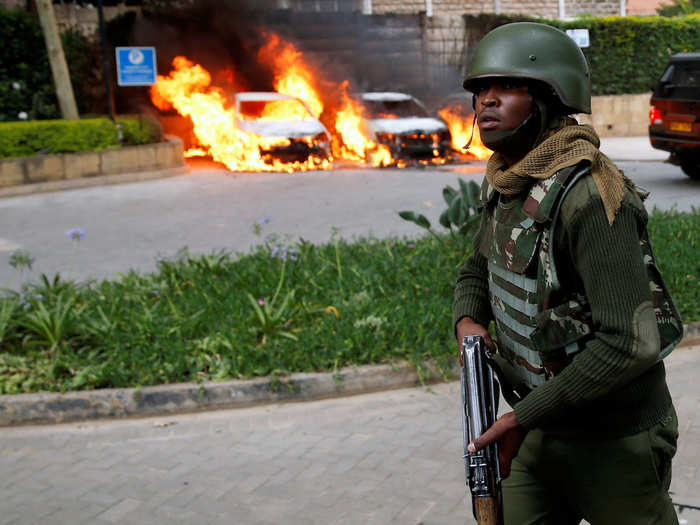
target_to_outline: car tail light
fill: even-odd
[[[649,113],[649,117],[651,125],[652,124],[662,124],[662,115],[660,110],[654,106],[651,106]]]

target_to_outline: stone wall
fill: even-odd
[[[50,155],[37,155],[28,157],[0,159],[0,188],[29,184],[48,183],[109,175],[164,170],[185,167],[182,148],[182,141],[176,137],[169,136],[165,142],[92,152]]]

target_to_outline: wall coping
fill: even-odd
[[[41,155],[0,159],[0,197],[84,187],[88,186],[139,181],[176,175],[188,172],[189,168],[184,160],[182,142],[181,138],[167,134],[162,142],[135,146],[127,146],[117,149],[65,154]]]

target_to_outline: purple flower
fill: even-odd
[[[86,233],[83,229],[79,228],[74,228],[69,230],[65,232],[65,234],[69,240],[79,241],[86,237]]]
[[[263,306],[265,303],[266,302],[262,299],[260,299],[256,302],[261,306]]]
[[[266,216],[260,219],[259,219],[258,223],[261,225],[269,223],[272,221],[272,218],[268,216]]]
[[[273,248],[270,255],[271,258],[275,258],[280,250],[279,246],[277,246]]]
[[[408,249],[412,249],[416,247],[415,246],[414,244],[408,244],[407,247]]]

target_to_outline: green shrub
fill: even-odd
[[[116,118],[116,122],[121,132],[123,145],[133,145],[153,143],[162,141],[163,131],[158,119],[148,115],[132,115],[130,116],[121,116]]]
[[[681,16],[690,14],[700,12],[700,1],[696,0],[674,0],[670,3],[663,3],[658,7],[656,9],[657,14],[663,16]]]
[[[547,20],[546,22],[563,30],[579,28],[589,29],[590,47],[582,49],[590,65],[593,95],[601,95],[649,92],[662,73],[670,56],[675,53],[700,51],[700,14],[681,17],[605,17],[601,18],[585,17],[567,22]]]
[[[28,119],[53,119],[61,117],[54,90],[51,72],[42,31],[36,15],[19,9],[0,9],[0,33],[3,45],[0,49],[0,122]],[[105,106],[104,89],[101,75],[99,47],[94,39],[90,40],[74,29],[61,34],[64,51],[79,112],[83,114],[102,110]]]
[[[118,132],[114,124],[108,118],[71,121],[60,120],[0,123],[0,157],[15,157],[30,156],[39,153],[54,154],[87,151],[95,151],[119,146]]]
[[[490,30],[507,23],[522,21],[530,21],[546,23],[560,29],[589,29],[590,47],[582,49],[591,69],[592,95],[628,94],[649,92],[662,73],[669,57],[674,53],[700,51],[700,14],[677,17],[601,17],[583,16],[572,21],[527,18],[522,16],[494,15],[464,15],[470,49]]]
[[[108,119],[104,118],[83,119],[75,121],[56,120],[0,123],[0,158],[29,156],[37,154],[54,154],[93,151],[119,147],[121,145],[135,145],[159,142],[162,138],[162,130],[158,121],[151,116],[121,116],[116,119],[117,126]]]

